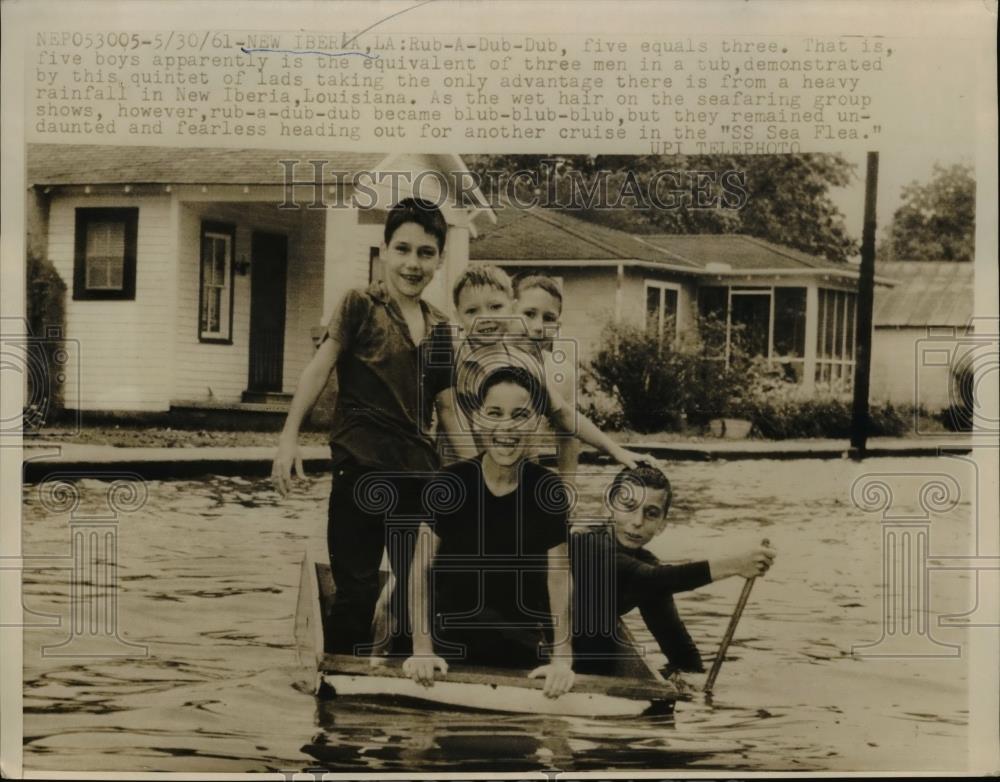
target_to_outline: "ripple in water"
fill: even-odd
[[[150,483],[147,504],[119,520],[117,560],[119,632],[122,642],[147,646],[146,657],[62,657],[42,655],[41,649],[67,640],[69,570],[47,559],[25,572],[25,770],[232,772],[319,769],[350,772],[713,769],[740,771],[963,770],[966,762],[968,703],[966,659],[862,661],[851,656],[851,647],[881,637],[881,530],[875,518],[855,510],[848,491],[865,466],[843,461],[677,463],[670,470],[678,497],[667,532],[652,544],[661,558],[703,558],[735,543],[768,537],[780,552],[775,570],[757,583],[711,701],[682,702],[671,719],[588,720],[419,709],[390,703],[318,700],[300,687],[291,637],[300,558],[306,546],[323,552],[329,478],[308,480],[282,504],[265,481],[224,478]],[[740,585],[732,579],[677,598],[678,607],[709,665],[735,603]],[[69,551],[68,517],[45,510],[32,487],[25,487],[24,556],[65,558]],[[965,554],[972,548],[968,503],[933,518],[931,552]],[[975,606],[967,574],[937,573],[931,580],[933,613],[963,614]],[[895,459],[878,461],[879,471],[948,471],[969,494],[970,478],[961,462]],[[107,487],[93,480],[83,481],[80,512],[99,509]],[[602,497],[599,478],[581,483],[581,504],[593,513]],[[961,645],[964,631],[935,625],[937,641]],[[648,645],[652,638],[630,617],[633,631]]]

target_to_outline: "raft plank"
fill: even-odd
[[[652,701],[681,699],[684,695],[668,682],[625,680],[618,677],[587,674],[577,674],[574,679],[573,692],[619,698]],[[439,681],[460,684],[515,687],[523,689],[542,690],[543,679],[528,679],[526,673],[505,669],[454,664],[449,666],[447,676],[440,677]],[[358,658],[347,655],[332,655],[326,654],[320,663],[319,668],[321,674],[335,674],[359,677],[370,676],[385,679],[410,679],[401,669],[401,660],[392,660],[381,665],[373,666],[367,658]]]

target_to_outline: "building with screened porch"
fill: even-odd
[[[858,266],[839,263],[745,235],[632,235],[550,210],[500,208],[495,225],[489,226],[470,245],[470,263],[495,263],[514,275],[534,272],[549,274],[562,282],[564,297],[561,336],[574,339],[580,363],[586,363],[599,347],[604,326],[610,321],[643,322],[669,340],[696,323],[697,315],[717,317],[726,324],[727,336],[738,332],[749,350],[783,367],[787,377],[808,387],[848,391],[854,378]],[[879,285],[892,284],[878,276]]]

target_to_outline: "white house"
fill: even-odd
[[[469,236],[475,234],[477,218],[493,216],[476,190],[461,203],[457,177],[466,170],[458,156],[361,154],[357,153],[29,144],[28,161],[29,206],[37,251],[44,252],[68,286],[65,331],[70,351],[78,351],[79,377],[70,376],[64,389],[67,408],[106,411],[160,411],[189,406],[268,409],[290,392],[314,348],[313,336],[347,288],[366,285],[377,272],[377,253],[386,211],[394,200],[413,194],[408,182],[416,182],[420,195],[440,202],[450,228],[443,269],[427,291],[429,300],[445,306],[451,278],[467,264]],[[386,183],[363,190],[353,178],[361,172],[399,172],[395,195]],[[354,193],[373,209],[358,209],[350,203]],[[289,166],[296,185],[285,183]],[[324,180],[315,184],[318,169]]]

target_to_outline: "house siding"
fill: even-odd
[[[65,379],[65,402],[68,409],[91,410],[158,411],[167,410],[171,385],[170,361],[175,284],[174,265],[176,238],[170,227],[171,195],[159,196],[85,196],[54,199],[49,209],[48,256],[67,286],[66,315],[67,346],[73,366],[79,366],[79,375],[72,373]],[[136,290],[134,300],[73,300],[75,209],[93,207],[138,207]]]
[[[251,261],[252,236],[255,231],[283,234],[287,237],[286,311],[282,390],[292,392],[299,375],[312,354],[311,327],[320,321],[322,309],[324,215],[300,210],[279,213],[271,204],[245,204],[199,202],[181,204],[178,262],[178,304],[174,332],[176,336],[176,366],[173,393],[175,400],[211,400],[219,402],[239,402],[247,386],[249,367],[250,300],[252,273],[234,276],[232,344],[203,343],[199,340],[198,329],[200,238],[202,222],[207,220],[231,223],[236,227],[235,259]]]
[[[928,327],[876,327],[873,332],[872,349],[871,387],[870,398],[874,401],[889,401],[895,404],[921,404],[930,412],[941,410],[951,404],[950,393],[951,383],[950,368],[946,365],[933,365],[934,353],[918,363],[918,352],[921,340],[928,340]],[[944,348],[950,348],[954,344],[946,342]],[[928,343],[929,349],[934,347],[933,343]]]

